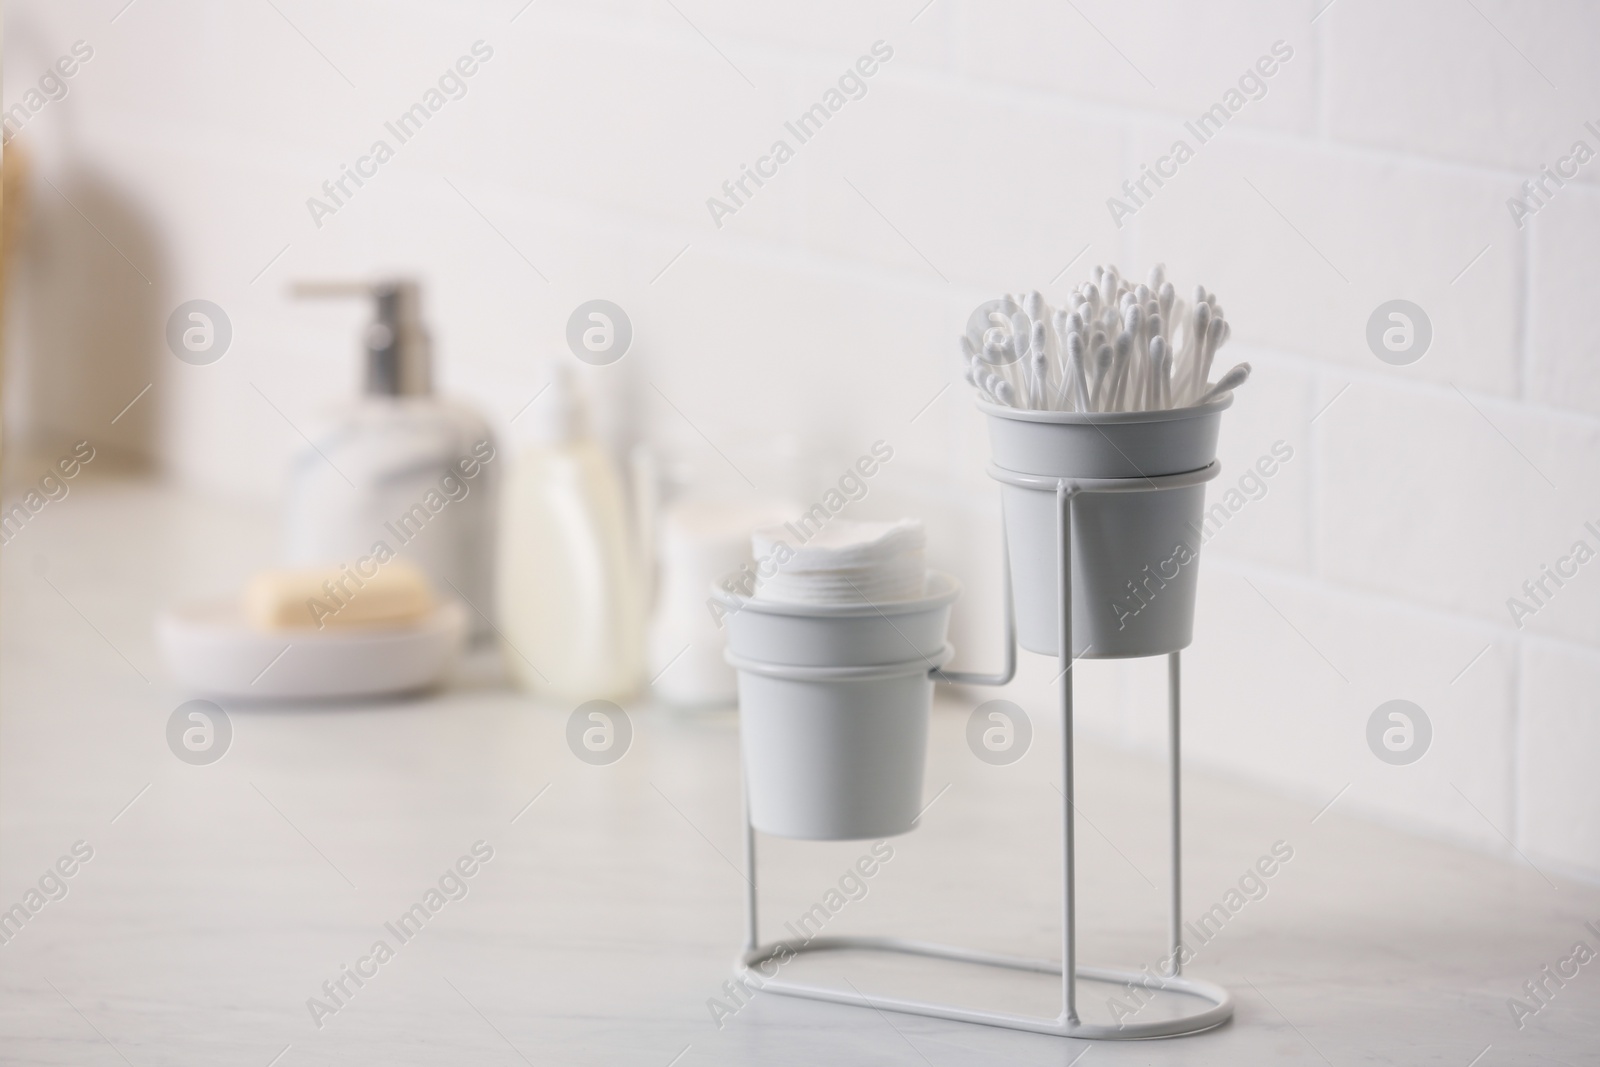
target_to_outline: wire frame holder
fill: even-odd
[[[736,978],[766,992],[826,1002],[1086,1040],[1133,1040],[1191,1035],[1218,1027],[1233,1017],[1232,996],[1222,985],[1181,976],[1182,886],[1180,738],[1181,652],[1168,653],[1168,693],[1169,863],[1168,924],[1171,974],[1154,975],[1148,970],[1079,965],[1076,950],[1076,883],[1074,797],[1074,716],[1071,589],[1073,501],[1082,494],[1161,491],[1186,487],[1213,479],[1221,469],[1215,461],[1199,470],[1169,476],[1110,479],[1059,479],[1021,474],[990,464],[989,475],[1006,484],[1055,491],[1057,506],[1056,548],[1061,580],[1058,598],[1059,705],[1062,724],[1062,939],[1060,960],[1022,957],[900,937],[868,936],[819,936],[806,940],[786,939],[762,943],[759,938],[756,839],[746,794],[744,806],[744,864],[747,885],[744,946],[735,966]],[[766,975],[763,965],[797,955],[830,951],[873,951],[931,958],[1062,977],[1061,1010],[1054,1018],[1001,1012],[890,996],[875,996]],[[1176,994],[1200,1002],[1195,1010],[1159,1019],[1111,1024],[1081,1022],[1077,1010],[1078,982],[1085,980],[1128,985]],[[1016,629],[1006,535],[1002,526],[1003,609],[1006,647],[1002,670],[995,674],[932,670],[935,681],[982,686],[1003,686],[1013,679],[1016,666]]]

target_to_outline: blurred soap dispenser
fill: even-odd
[[[372,567],[396,556],[410,560],[432,580],[439,594],[467,601],[475,641],[492,634],[495,510],[500,462],[488,424],[470,408],[432,395],[429,339],[422,323],[419,285],[409,279],[373,282],[315,282],[295,285],[292,294],[302,298],[369,298],[375,314],[365,333],[364,395],[316,417],[304,427],[307,446],[293,459],[286,522],[286,554],[291,565]]]
[[[626,697],[638,690],[643,672],[646,595],[623,483],[610,456],[590,434],[585,409],[568,368],[557,365],[550,385],[513,427],[519,436],[503,493],[498,572],[498,599],[504,658],[513,677],[528,691],[565,702]]]

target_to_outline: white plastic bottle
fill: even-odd
[[[641,683],[646,603],[624,491],[611,457],[589,436],[583,409],[566,368],[558,368],[549,390],[525,413],[522,446],[505,471],[498,570],[498,603],[504,657],[511,675],[529,692],[575,704],[592,699],[619,699],[633,694]]]

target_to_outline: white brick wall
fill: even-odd
[[[862,511],[926,514],[940,559],[960,571],[969,593],[956,630],[965,662],[992,661],[995,587],[985,433],[958,382],[953,337],[971,305],[995,291],[1039,287],[1055,295],[1107,259],[1140,271],[1160,259],[1180,281],[1218,290],[1256,375],[1224,423],[1224,485],[1281,439],[1295,455],[1209,545],[1188,684],[1192,762],[1279,788],[1318,806],[1348,786],[1338,806],[1569,874],[1600,879],[1600,776],[1590,771],[1600,716],[1600,561],[1584,567],[1518,628],[1505,603],[1600,522],[1600,339],[1592,292],[1600,282],[1600,162],[1590,163],[1519,228],[1505,200],[1600,122],[1599,8],[1583,3],[1222,0],[1214,4],[952,0],[774,6],[699,0],[409,2],[279,0],[279,8],[170,0],[17,3],[8,10],[4,80],[9,103],[77,38],[97,54],[21,136],[38,164],[36,224],[21,265],[41,279],[19,298],[8,419],[23,434],[78,432],[154,453],[177,478],[234,496],[270,495],[297,436],[255,393],[266,392],[293,419],[353,388],[358,310],[290,304],[286,280],[406,268],[424,276],[443,383],[505,420],[537,390],[574,304],[604,294],[634,315],[637,347],[612,376],[639,424],[711,481],[739,481],[717,450],[776,489],[785,439],[816,457],[788,489],[883,437],[899,451]],[[220,302],[235,322],[235,350],[212,368],[179,366],[150,337],[99,370],[92,342],[56,366],[28,362],[54,324],[77,315],[87,277],[148,327],[191,296]],[[347,207],[315,229],[304,202],[479,37],[495,58]],[[896,51],[854,99],[720,230],[704,205],[879,38]],[[1236,118],[1121,228],[1104,203],[1280,39],[1295,51]],[[1152,751],[1160,746],[1160,664],[1086,666],[1084,728]],[[1409,768],[1380,764],[1365,747],[1364,724],[1377,704],[1401,696],[1425,707],[1437,731],[1432,752]],[[1405,369],[1379,363],[1363,340],[1368,314],[1391,297],[1421,303],[1435,328],[1428,356]],[[146,286],[42,177],[75,199],[150,279]],[[1033,662],[1014,691],[1043,710],[1049,671]],[[148,411],[111,428],[105,421],[148,379]]]

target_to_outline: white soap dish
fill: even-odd
[[[156,621],[157,640],[169,669],[182,687],[204,695],[249,700],[332,700],[385,696],[424,689],[439,682],[454,662],[464,642],[467,626],[466,607],[455,601],[444,602],[429,615],[413,623],[383,629],[263,630],[250,625],[235,599],[181,605],[163,612]]]

